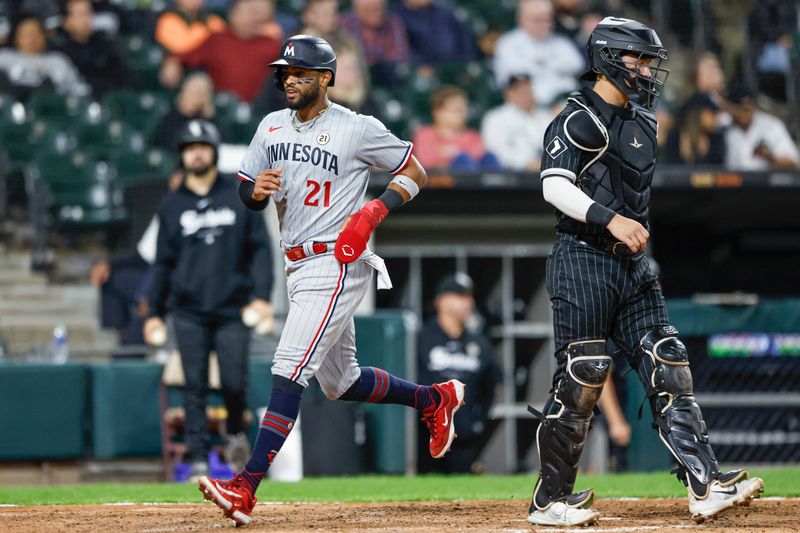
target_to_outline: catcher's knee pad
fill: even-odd
[[[694,398],[692,376],[689,367],[688,354],[684,345],[677,337],[678,331],[672,326],[664,326],[650,332],[641,341],[636,350],[638,358],[638,373],[645,386],[653,413],[654,428],[658,430],[660,438],[678,461],[677,475],[692,491],[697,498],[707,497],[708,486],[719,474],[719,467],[714,453],[709,443],[706,426],[699,406]]]
[[[566,372],[556,385],[555,389],[545,406],[544,413],[536,413],[541,421],[536,433],[537,446],[541,465],[540,476],[535,487],[530,510],[545,509],[556,500],[562,500],[571,505],[580,505],[582,499],[589,498],[588,493],[572,494],[579,459],[586,440],[594,407],[600,395],[610,368],[610,357],[606,354],[605,339],[571,343],[566,350]]]

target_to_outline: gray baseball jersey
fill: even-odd
[[[372,117],[357,114],[335,103],[320,115],[305,123],[298,123],[289,109],[268,114],[259,126],[239,171],[239,178],[252,181],[260,171],[269,168],[283,168],[281,191],[271,197],[276,204],[284,247],[293,247],[312,242],[334,243],[345,219],[360,209],[363,203],[371,168],[375,166],[396,173],[404,168],[411,156],[412,144],[397,138],[379,121]],[[289,309],[271,371],[305,386],[314,375],[327,396],[337,398],[359,378],[360,371],[356,358],[355,335],[353,315],[370,286],[375,269],[388,279],[382,260],[368,250],[352,264],[342,264],[336,259],[331,245],[328,252],[296,261],[285,259],[289,298]]]
[[[280,223],[282,242],[295,247],[309,241],[327,242],[336,241],[342,221],[360,209],[363,203],[371,168],[377,167],[395,174],[405,166],[411,154],[412,143],[398,139],[375,117],[360,115],[339,105],[333,103],[323,114],[305,123],[298,123],[289,108],[271,113],[262,120],[244,158],[239,173],[239,179],[254,180],[258,173],[268,168],[283,168],[281,191],[271,197],[276,204]]]

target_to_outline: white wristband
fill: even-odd
[[[419,193],[420,189],[416,182],[407,176],[399,174],[395,176],[391,182],[397,185],[407,192],[410,196],[409,200],[413,199],[418,193]]]

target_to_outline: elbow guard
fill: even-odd
[[[238,188],[240,198],[244,205],[250,209],[256,211],[261,211],[265,209],[269,202],[269,196],[260,201],[253,199],[252,194],[254,187],[254,183],[247,181],[241,181]]]

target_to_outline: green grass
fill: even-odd
[[[266,483],[258,496],[265,501],[322,502],[356,502],[490,500],[529,499],[535,478],[531,475],[510,476],[427,476],[413,477],[367,476],[352,478],[310,478],[298,483]],[[201,497],[195,486],[178,484],[82,484],[44,487],[0,487],[0,504],[36,505],[162,502],[201,502]],[[685,487],[665,472],[612,475],[580,475],[575,489],[594,487],[600,497],[686,497]],[[800,497],[800,468],[756,469],[752,474],[765,478],[767,496]]]

